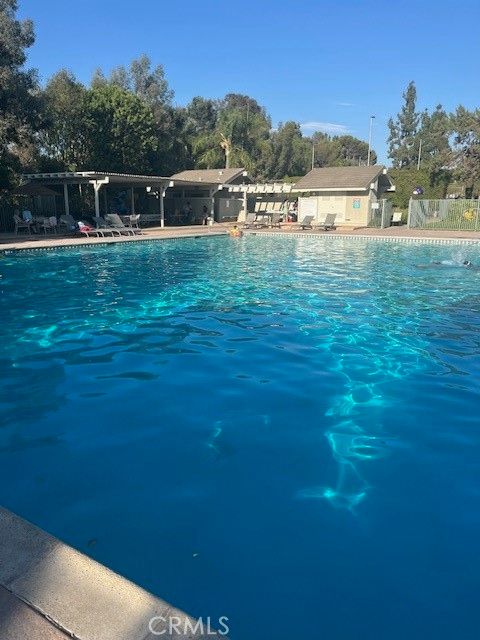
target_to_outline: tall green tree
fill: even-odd
[[[276,179],[281,179],[288,177],[304,175],[310,169],[311,155],[311,145],[309,141],[303,137],[299,124],[293,121],[289,121],[284,124],[280,123],[276,131],[272,132],[271,137],[271,141],[265,173],[267,178]]]
[[[421,141],[421,167],[426,168],[432,171],[438,171],[443,167],[450,162],[451,154],[450,140],[449,140],[452,130],[452,121],[441,105],[437,105],[432,114],[426,109],[421,115],[418,137]]]
[[[366,165],[368,158],[368,143],[350,135],[336,136],[331,136],[322,132],[316,132],[312,137],[312,141],[315,151],[315,166],[320,167],[343,166],[351,166]],[[371,164],[375,164],[377,160],[377,156],[374,150],[371,150],[371,155],[370,160]]]
[[[13,178],[13,169],[20,169],[21,148],[31,145],[35,129],[41,126],[41,112],[36,74],[34,70],[25,70],[26,55],[25,50],[34,44],[34,34],[32,22],[28,20],[21,21],[16,18],[17,6],[16,0],[0,0],[0,185],[7,186]]]
[[[110,84],[103,86],[98,86],[87,92],[83,103],[85,127],[84,131],[87,151],[86,165],[91,169],[107,170],[120,172],[145,173],[152,172],[151,160],[158,147],[158,140],[156,124],[152,111],[139,97],[114,84]]]
[[[465,182],[467,189],[471,194],[476,187],[477,192],[480,191],[480,109],[468,110],[460,105],[452,117],[452,124],[454,131],[454,140],[455,144],[452,163],[459,177]]]
[[[157,142],[155,152],[151,154],[149,162],[152,170],[160,174],[173,173],[188,166],[190,161],[190,153],[185,133],[185,109],[172,106],[173,93],[168,84],[163,66],[159,64],[153,67],[149,56],[143,55],[133,60],[128,67],[123,66],[115,67],[107,77],[100,69],[96,71],[92,80],[92,88],[96,89],[108,86],[115,86],[138,98],[151,110],[155,121]]]
[[[74,76],[70,71],[60,69],[48,82],[43,93],[45,114],[47,126],[40,138],[44,153],[52,160],[56,161],[61,170],[74,171],[84,166],[87,159],[87,151],[85,132],[86,125],[84,108],[86,100],[87,90]]]
[[[394,121],[391,117],[388,122],[388,126],[390,132],[388,140],[389,148],[389,155],[395,168],[409,168],[414,167],[417,161],[419,149],[419,139],[418,132],[420,116],[416,109],[417,94],[415,84],[412,80],[408,85],[406,90],[403,95],[404,102],[400,111]]]

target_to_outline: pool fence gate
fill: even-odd
[[[386,228],[391,226],[393,208],[392,204],[389,200],[383,199],[371,204],[370,213],[368,224],[369,227],[382,228]]]
[[[435,200],[421,199],[415,199],[411,198],[409,203],[407,227],[409,228],[439,230],[459,230],[480,231],[480,199],[439,199]]]

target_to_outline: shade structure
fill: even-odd
[[[28,182],[20,186],[13,191],[14,195],[41,196],[55,196],[60,195],[58,192],[48,187],[41,184],[32,182]]]

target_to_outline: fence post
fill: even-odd
[[[409,201],[408,211],[407,222],[407,228],[410,229],[411,227],[411,216],[412,202],[412,198],[410,198]]]

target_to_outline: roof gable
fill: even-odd
[[[208,169],[186,170],[173,175],[170,179],[176,180],[209,184],[227,184],[244,173],[245,169],[243,168],[230,168],[228,169]]]
[[[314,168],[294,185],[294,190],[345,190],[350,189],[367,190],[372,182],[374,182],[378,177],[384,171],[384,167],[380,165],[363,166],[357,167],[353,166],[339,167]]]

